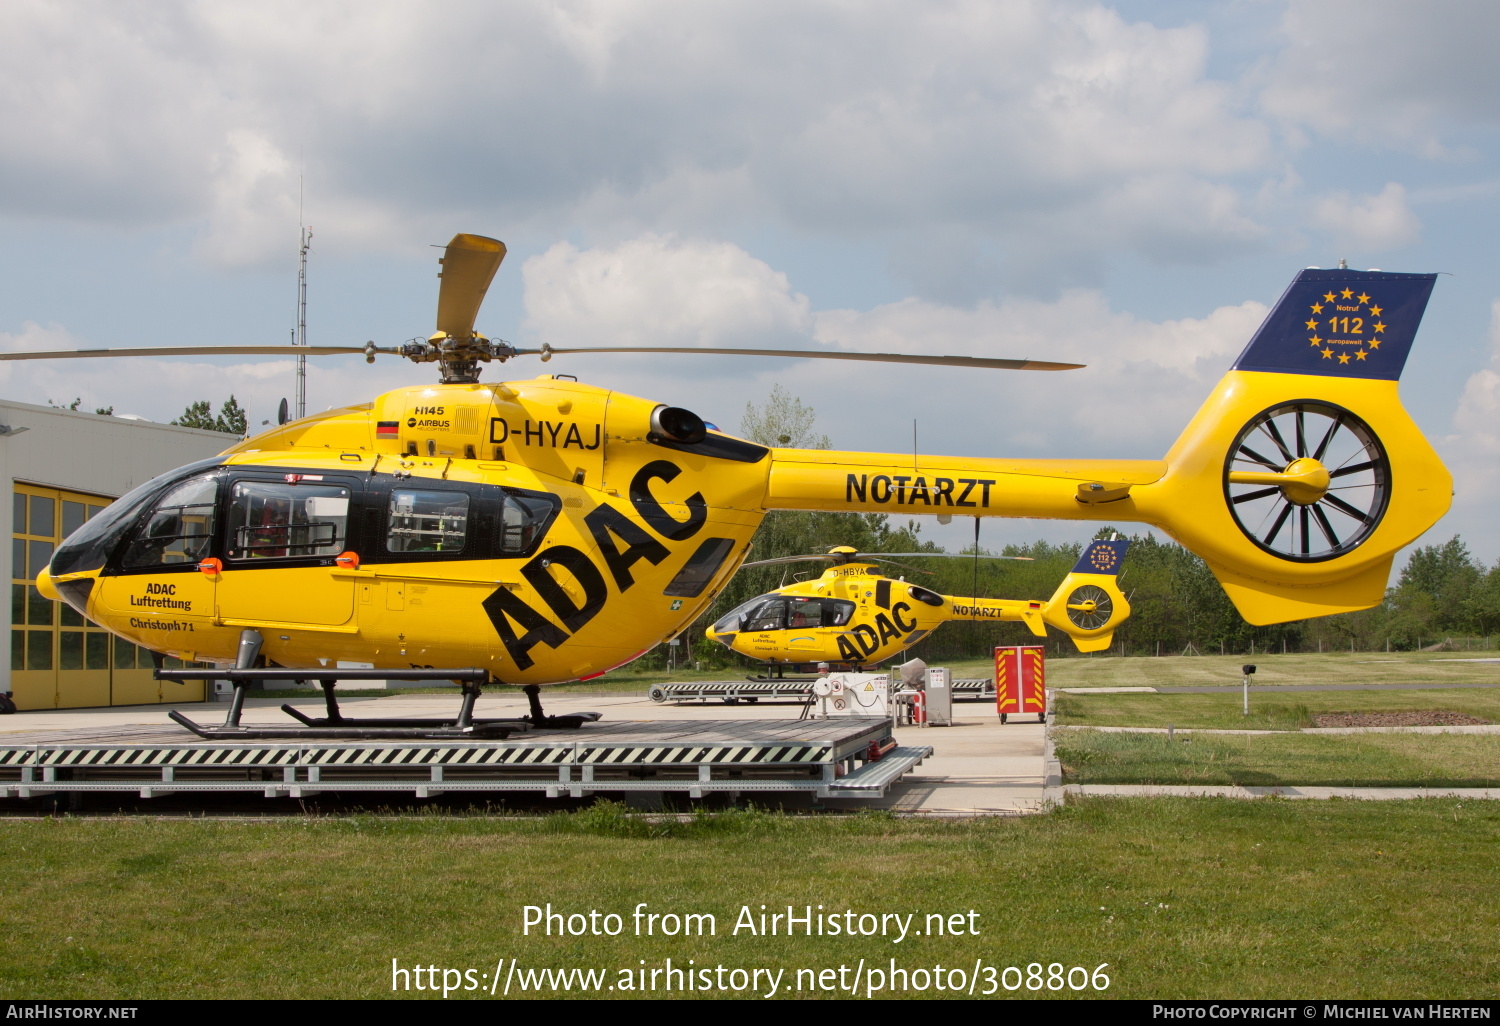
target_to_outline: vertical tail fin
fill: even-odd
[[[1301,270],[1236,361],[1234,370],[1397,381],[1400,377],[1436,280],[1436,274],[1406,274],[1371,271],[1309,269]]]
[[[1078,649],[1083,652],[1104,651],[1110,646],[1114,631],[1131,615],[1128,601],[1119,588],[1117,580],[1129,542],[1124,539],[1090,542],[1044,608],[1042,618],[1048,624],[1069,635]]]
[[[1452,478],[1399,401],[1398,384],[1436,279],[1434,274],[1308,269],[1299,273],[1167,456],[1167,473],[1158,481],[1132,490],[1130,517],[1158,525],[1206,561],[1246,621],[1265,624],[1367,608],[1382,600],[1394,554],[1433,525],[1451,504]]]

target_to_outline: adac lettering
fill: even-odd
[[[506,587],[497,588],[482,604],[509,656],[521,671],[535,665],[529,651],[540,643],[556,650],[595,617],[607,604],[611,582],[619,595],[636,585],[633,569],[642,559],[655,567],[672,555],[668,546],[619,509],[605,501],[583,518],[597,546],[602,566],[590,554],[569,545],[552,545],[539,552],[519,570],[560,626]],[[629,486],[629,497],[636,514],[658,535],[672,542],[684,542],[698,533],[707,521],[707,502],[699,491],[682,502],[689,512],[686,520],[675,519],[651,492],[652,482],[670,482],[680,475],[682,468],[660,459],[640,468]],[[564,583],[568,577],[582,594],[580,602]]]
[[[989,508],[991,490],[996,479],[981,479],[934,477],[930,480],[924,475],[871,475],[850,473],[846,475],[846,502],[904,505],[908,506]]]
[[[513,438],[524,445],[562,449],[575,448],[587,451],[597,450],[602,442],[602,426],[597,424],[581,426],[574,421],[524,420],[519,428],[513,428],[503,417],[490,419],[490,444],[502,445]]]
[[[901,601],[891,606],[889,612],[883,611],[876,613],[873,624],[860,624],[852,628],[849,633],[838,635],[837,642],[841,657],[851,660],[858,661],[872,657],[877,650],[891,642],[898,642],[917,629],[917,622],[909,617],[911,609],[908,603]]]

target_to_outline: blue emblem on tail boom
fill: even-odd
[[[1236,370],[1398,380],[1435,282],[1436,274],[1408,274],[1340,269],[1308,269],[1300,272],[1236,361]]]
[[[1071,572],[1080,573],[1117,575],[1129,544],[1128,540],[1119,539],[1110,541],[1092,541],[1084,550]]]

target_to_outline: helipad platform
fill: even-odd
[[[896,747],[889,718],[845,717],[822,720],[669,720],[586,724],[577,730],[532,730],[500,740],[206,740],[176,726],[123,726],[13,735],[0,740],[0,797],[24,798],[57,793],[132,792],[146,798],[177,792],[244,792],[295,798],[326,792],[410,792],[420,798],[451,792],[540,792],[549,797],[578,797],[601,792],[682,792],[693,798],[712,793],[802,791],[824,798],[883,798],[887,787],[932,754],[932,747]]]

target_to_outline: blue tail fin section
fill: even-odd
[[[1407,274],[1339,269],[1308,269],[1300,272],[1237,360],[1233,369],[1240,370],[1391,380],[1399,379],[1436,279],[1436,274]]]
[[[1092,541],[1085,549],[1071,572],[1079,573],[1117,575],[1129,544],[1128,540]]]

